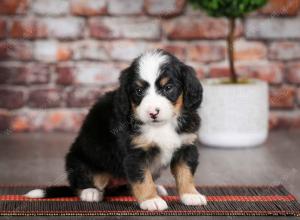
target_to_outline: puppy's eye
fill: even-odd
[[[171,84],[167,84],[169,85],[164,86],[164,90],[165,92],[169,92],[173,89],[173,85]]]
[[[138,87],[135,89],[135,93],[139,96],[142,96],[144,92],[144,90],[142,88]]]

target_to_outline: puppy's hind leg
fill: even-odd
[[[82,201],[95,202],[101,201],[103,198],[103,191],[109,179],[107,175],[102,175],[102,178],[92,172],[89,166],[81,160],[78,156],[73,153],[69,153],[66,158],[66,167],[69,181],[71,188],[75,190]]]
[[[81,200],[86,201],[95,202],[102,201],[103,199],[104,191],[110,179],[110,175],[104,173],[102,174],[97,174],[93,175],[93,185],[97,188],[87,188],[80,191],[80,196]]]

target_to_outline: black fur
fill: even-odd
[[[191,170],[192,174],[194,175],[195,172],[198,165],[198,151],[196,146],[194,145],[184,145],[174,153],[171,163],[171,168],[172,168],[177,164],[182,162],[186,163]]]
[[[127,156],[124,160],[124,167],[126,171],[127,176],[127,180],[130,182],[139,182],[143,181],[144,177],[144,173],[143,171],[146,166],[150,163],[151,163],[155,156],[159,153],[159,149],[155,147],[154,147],[149,150],[150,151],[145,151],[141,149],[133,149],[129,151]]]
[[[185,109],[189,111],[193,111],[197,109],[199,106],[202,100],[202,94],[203,90],[201,85],[196,77],[195,70],[191,67],[186,65],[182,65],[181,68],[181,72],[183,77],[184,87],[184,104]]]
[[[76,196],[76,192],[71,188],[67,186],[52,186],[54,187],[50,187],[46,188],[45,193],[45,197],[49,198],[62,197],[69,197]]]
[[[135,149],[131,142],[132,137],[140,133],[139,127],[142,123],[133,116],[132,111],[132,103],[138,105],[142,98],[143,94],[138,94],[137,85],[133,83],[138,79],[137,68],[139,57],[131,65],[121,73],[120,79],[120,85],[118,89],[108,93],[99,99],[91,109],[85,120],[79,133],[72,145],[69,152],[66,156],[66,169],[71,189],[70,193],[80,189],[95,187],[93,183],[93,174],[108,173],[115,178],[125,179],[129,182],[143,181],[143,170],[159,153],[159,149],[154,147],[149,150]],[[182,92],[184,96],[184,104],[180,115],[177,120],[179,125],[177,133],[190,132],[196,132],[199,127],[200,121],[197,111],[202,99],[202,88],[192,68],[184,64],[175,57],[165,51],[161,51],[169,57],[169,61],[161,67],[162,76],[168,76],[172,83],[172,91],[164,91],[164,88],[160,88],[160,93],[167,97],[170,101],[174,102]],[[175,152],[171,164],[172,166],[180,160],[185,161],[194,173],[198,163],[198,154],[196,146],[192,145],[183,146]]]

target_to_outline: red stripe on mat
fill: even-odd
[[[171,210],[155,211],[135,210],[131,211],[121,210],[95,210],[91,211],[83,210],[78,211],[68,210],[69,211],[65,211],[65,213],[69,214],[83,214],[87,215],[90,214],[113,213],[111,214],[120,213],[135,214],[140,213],[144,213],[148,215],[152,213],[177,213],[181,214],[186,213],[225,213],[242,214],[251,213],[268,214],[273,213],[277,214],[281,213],[285,214],[293,212],[294,211],[276,210],[270,210],[266,211],[258,210],[257,211],[251,210],[242,211],[238,210],[189,210]],[[4,213],[17,214],[15,213],[24,214],[39,214],[37,213],[46,214],[59,214],[64,213],[63,211],[56,211],[52,210],[42,211],[38,210],[32,211],[15,211],[17,210],[9,211],[1,211],[0,209],[0,213]]]
[[[277,196],[207,196],[207,200],[210,201],[218,202],[229,201],[250,202],[257,202],[278,201],[295,201],[296,199],[293,195],[281,196],[275,195]],[[63,201],[67,202],[80,201],[79,197],[72,197],[54,198],[36,199],[28,198],[22,195],[0,195],[0,201]],[[105,201],[114,202],[134,202],[137,200],[133,197],[129,196],[120,196],[116,197],[105,197]],[[167,196],[163,197],[166,201],[176,201],[180,200],[178,196]]]

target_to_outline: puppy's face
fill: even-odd
[[[136,77],[131,88],[130,94],[132,106],[135,116],[138,119],[144,123],[156,124],[156,125],[165,123],[177,116],[181,108],[183,90],[181,81],[178,77],[179,75],[171,64],[171,57],[158,51],[150,53],[146,53],[137,60]]]
[[[198,95],[197,99],[200,99],[198,105],[200,104],[202,96],[200,96],[198,91],[200,87],[202,95],[201,85],[195,77],[194,74],[193,69],[185,65],[172,55],[162,50],[155,50],[144,54],[137,58],[127,70],[122,73],[126,75],[126,82],[121,80],[121,87],[124,83],[133,114],[135,118],[146,124],[160,125],[170,121],[178,116],[185,106],[185,101],[187,105],[189,101],[186,97],[188,94],[188,90],[195,89],[192,85],[188,89],[187,86],[190,81],[189,78],[192,77],[192,84],[196,84],[197,89],[194,91]]]

